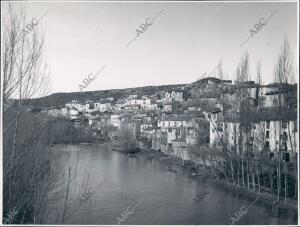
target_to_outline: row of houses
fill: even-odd
[[[283,160],[289,160],[297,155],[298,149],[297,151],[298,132],[297,115],[295,110],[289,110],[282,108],[275,108],[271,109],[266,109],[254,110],[250,108],[240,113],[234,118],[224,115],[224,112],[217,110],[210,115],[210,148],[223,149],[224,147],[232,153],[249,152],[269,156],[270,160],[274,159],[278,154],[282,155]]]
[[[184,86],[177,90],[159,92],[141,97],[135,94],[131,94],[126,97],[116,100],[112,98],[96,101],[87,101],[83,103],[74,100],[63,107],[44,110],[55,115],[62,115],[75,122],[81,122],[97,130],[102,134],[106,131],[111,139],[118,139],[120,130],[127,129],[131,132],[133,139],[139,142],[144,148],[151,149],[178,156],[185,160],[193,160],[192,150],[196,147],[207,146],[213,150],[227,151],[239,154],[246,152],[266,155],[271,159],[275,158],[277,154],[282,154],[287,161],[298,152],[297,147],[298,130],[297,125],[297,85],[284,85],[273,84],[261,86],[251,82],[243,83],[232,83],[232,81],[224,81],[204,79],[202,84],[212,87],[216,84],[221,84],[224,92],[219,97],[211,96],[193,96],[191,90]]]

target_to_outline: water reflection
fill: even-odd
[[[82,193],[85,184],[91,190],[95,189],[89,199],[85,202],[72,213],[65,218],[64,224],[117,224],[117,219],[123,211],[132,206],[142,199],[143,200],[129,216],[120,224],[232,224],[231,217],[243,206],[248,207],[252,200],[248,201],[232,192],[227,192],[216,184],[211,184],[206,180],[199,181],[187,176],[169,171],[159,163],[154,160],[147,160],[138,156],[132,157],[108,149],[103,146],[91,145],[59,145],[53,148],[57,152],[62,152],[62,165],[56,170],[66,173],[66,169],[70,164],[76,174],[71,184],[68,207],[76,206]],[[292,217],[294,217],[294,224],[296,215],[292,215],[280,210],[276,212],[268,207],[261,205],[259,199],[241,219],[237,224],[291,224]],[[59,223],[59,217],[63,208],[63,203],[66,191],[67,174],[60,174],[59,182],[64,182],[53,195],[52,202],[48,209],[47,224]],[[95,187],[103,180],[105,180],[101,187]]]

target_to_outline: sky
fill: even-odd
[[[45,49],[45,55],[49,66],[51,89],[50,93],[63,92],[81,92],[79,85],[84,85],[82,81],[92,73],[92,79],[96,72],[105,67],[83,91],[103,90],[155,85],[191,83],[201,78],[204,73],[209,73],[215,69],[218,63],[222,59],[224,71],[227,75],[227,79],[234,79],[236,75],[236,68],[243,54],[248,51],[250,58],[250,67],[251,77],[254,81],[256,77],[256,64],[259,59],[262,63],[262,76],[264,84],[272,82],[274,69],[285,34],[294,52],[294,62],[297,63],[297,2],[24,2],[27,15],[38,18],[48,11],[46,15],[40,20],[39,24],[45,31],[46,44]],[[259,22],[261,17],[265,19],[274,13],[267,23],[243,45],[241,45],[250,35],[250,29]],[[149,18],[147,22],[159,14],[153,22],[144,32],[140,32],[130,45],[126,46],[137,34],[136,29]]]

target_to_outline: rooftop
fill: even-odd
[[[297,114],[296,110],[290,110],[286,108],[267,108],[269,109],[264,109],[256,110],[246,109],[247,113],[243,114],[243,111],[240,116],[242,122],[250,122],[269,121],[289,121],[296,120],[297,118]]]

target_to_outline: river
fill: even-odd
[[[215,224],[291,224],[296,222],[295,217],[287,212],[275,212],[261,205],[259,200],[249,201],[226,191],[220,187],[203,180],[196,180],[186,175],[169,171],[161,164],[154,160],[149,160],[143,157],[132,157],[112,150],[104,146],[85,144],[87,145],[57,145],[53,147],[54,152],[61,153],[60,164],[57,168],[56,186],[51,193],[51,199],[45,215],[45,224],[53,224],[61,222],[64,213],[63,224],[109,224],[114,225],[119,223],[124,225],[139,224]],[[68,186],[67,204],[65,197]],[[235,216],[236,212],[240,212],[239,217]],[[68,170],[70,170],[70,177],[68,177]]]

